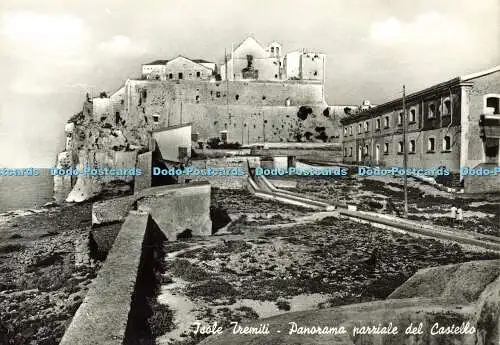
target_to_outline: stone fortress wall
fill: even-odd
[[[338,124],[329,117],[329,109],[325,117],[324,112],[328,107],[323,98],[323,84],[315,82],[257,82],[229,81],[215,82],[195,81],[167,82],[163,81],[128,80],[125,85],[124,105],[114,102],[118,107],[113,110],[115,114],[121,110],[125,115],[119,115],[127,121],[142,122],[153,129],[182,124],[190,122],[193,126],[193,133],[199,133],[199,140],[204,141],[212,137],[219,137],[221,131],[227,131],[228,142],[237,142],[244,144],[259,142],[296,142],[299,135],[301,141],[308,141],[318,139],[318,141],[330,141],[337,137]],[[311,108],[312,112],[299,119],[297,115],[302,106]],[[326,132],[320,139],[315,138],[322,131]],[[311,135],[305,136],[308,131]]]

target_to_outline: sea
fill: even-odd
[[[40,169],[40,176],[0,176],[0,214],[10,211],[29,209],[35,209],[40,207],[49,202],[53,201],[53,176],[50,174],[49,169]]]

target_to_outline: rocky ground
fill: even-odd
[[[447,226],[466,231],[471,231],[494,236],[500,236],[500,199],[481,200],[481,196],[475,199],[458,194],[442,192],[421,182],[409,178],[408,187],[409,219],[415,220],[437,225]],[[352,177],[324,178],[306,178],[298,179],[297,192],[322,198],[335,203],[343,203],[356,204],[359,210],[386,213],[401,216],[403,212],[404,199],[403,180],[399,178],[382,177],[378,178]],[[460,222],[451,218],[451,209],[453,206],[464,210],[464,220]]]
[[[99,265],[83,265],[75,267],[75,246],[88,232],[91,221],[91,202],[78,205],[47,208],[18,215],[14,213],[4,213],[0,225],[0,345],[53,345],[58,344],[73,315],[81,303],[86,292],[87,286],[95,276]]]
[[[497,254],[470,252],[457,245],[446,244],[430,239],[421,239],[377,229],[367,225],[330,217],[308,224],[292,224],[281,226],[292,213],[302,211],[282,205],[266,205],[262,217],[267,219],[266,224],[257,225],[254,218],[243,215],[237,200],[245,200],[249,214],[253,214],[260,201],[242,192],[215,191],[213,200],[240,215],[228,229],[228,233],[202,240],[196,239],[166,244],[165,271],[159,301],[163,303],[169,320],[163,336],[158,337],[157,344],[197,344],[203,336],[195,335],[193,323],[200,322],[205,325],[210,325],[214,322],[223,327],[229,326],[231,321],[243,321],[280,314],[285,312],[324,308],[385,298],[398,286],[421,268],[468,261],[498,258]],[[279,211],[280,218],[274,221],[265,214]]]

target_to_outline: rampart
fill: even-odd
[[[313,139],[320,134],[315,128],[321,128],[326,133],[317,140],[328,141],[338,137],[336,122],[324,113],[327,106],[323,98],[323,84],[315,82],[243,82],[239,81],[223,82],[189,81],[176,82],[160,81],[130,80],[125,84],[124,104],[115,109],[115,113],[123,109],[124,114],[122,118],[128,123],[148,126],[152,129],[176,125],[189,122],[193,123],[193,133],[198,133],[200,141],[213,137],[219,137],[222,130],[227,132],[228,141],[244,143],[267,141],[273,142],[304,141]],[[300,119],[297,115],[302,106],[309,109]]]
[[[127,217],[117,237],[104,265],[93,282],[83,302],[77,311],[70,325],[60,343],[62,345],[93,345],[98,344],[123,345],[127,334],[127,326],[130,321],[129,316],[132,312],[132,303],[137,279],[144,255],[145,240],[147,232],[152,230],[152,220],[148,213],[133,211]]]

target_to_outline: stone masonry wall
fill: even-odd
[[[93,282],[83,302],[77,311],[71,323],[61,341],[59,345],[93,345],[97,344],[122,345],[125,338],[133,296],[142,256],[144,239],[151,220],[150,216],[146,213],[134,211],[129,214],[118,235],[106,261]]]

